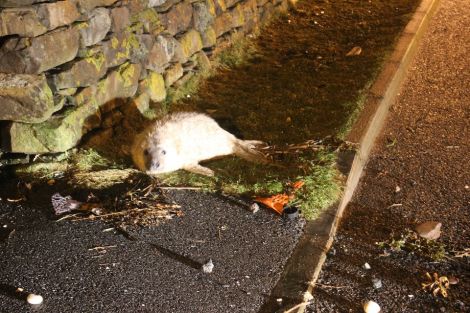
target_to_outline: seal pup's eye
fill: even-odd
[[[145,156],[146,154],[146,157],[149,153],[148,149],[145,149],[143,152]]]
[[[161,152],[162,155],[165,155],[166,153],[165,149],[164,151],[163,149]]]

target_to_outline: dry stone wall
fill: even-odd
[[[213,51],[230,39],[232,33],[250,33],[269,17],[275,10],[286,9],[288,0],[68,0],[58,1],[36,0],[0,0],[0,124],[1,130],[0,152],[15,152],[32,154],[64,151],[77,145],[83,135],[95,128],[104,127],[112,122],[104,117],[112,115],[114,109],[123,103],[122,98],[133,98],[143,112],[151,101],[157,103],[165,100],[168,88],[185,80],[188,75],[209,65]]]

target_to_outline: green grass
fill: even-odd
[[[303,181],[305,185],[295,193],[294,203],[301,208],[303,216],[308,219],[313,219],[326,208],[335,203],[340,195],[339,173],[336,167],[336,153],[326,150],[315,152],[304,152],[301,158],[295,155],[287,156],[287,159],[274,165],[266,165],[249,163],[243,160],[233,157],[207,162],[207,166],[215,171],[215,177],[208,177],[190,173],[182,170],[157,177],[160,184],[170,186],[198,187],[209,192],[219,191],[233,195],[242,195],[248,197],[273,195],[290,191],[292,182]]]

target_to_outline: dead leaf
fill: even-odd
[[[441,233],[441,229],[442,223],[434,221],[429,221],[419,224],[415,229],[416,231],[420,237],[430,240],[435,240],[439,238]]]
[[[352,48],[346,55],[347,56],[356,56],[361,54],[362,52],[362,48],[360,46],[356,46]]]

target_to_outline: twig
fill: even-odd
[[[178,187],[164,186],[160,186],[157,188],[164,190],[200,190],[203,188],[199,187]]]
[[[299,308],[302,306],[310,305],[311,301],[306,301],[298,304],[286,311],[283,312],[286,313],[290,313]]]
[[[331,288],[336,289],[347,288],[347,286],[341,286],[327,285],[319,283],[315,283],[315,286],[317,286],[321,288]]]
[[[111,245],[109,246],[98,246],[93,248],[89,248],[88,251],[103,250],[104,250],[108,248],[115,248],[118,246],[116,245]]]
[[[54,222],[57,222],[68,219],[72,218],[78,215],[80,215],[80,213],[78,213],[74,214],[66,215],[59,219]]]
[[[117,212],[115,212],[99,215],[93,215],[89,217],[88,217],[72,220],[75,221],[91,220],[98,219],[107,218],[112,216],[116,216],[125,215],[132,212],[142,212],[155,210],[180,208],[181,206],[174,204],[169,205],[157,204],[156,207],[152,208],[138,208],[125,210]]]

